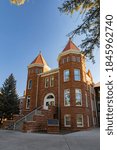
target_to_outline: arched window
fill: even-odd
[[[44,99],[44,109],[46,109],[47,111],[48,107],[49,106],[55,106],[55,97],[53,93],[50,93],[46,95]]]
[[[55,97],[53,95],[49,95],[47,98],[47,99],[51,99]]]

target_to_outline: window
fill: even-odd
[[[70,62],[70,57],[67,57],[67,62]]]
[[[76,57],[74,56],[72,56],[72,61],[75,62],[76,62]]]
[[[64,90],[64,106],[70,106],[70,91],[71,90],[68,89]]]
[[[93,95],[94,93],[94,89],[91,85],[90,87],[90,91]]]
[[[49,77],[45,78],[45,88],[48,88],[49,86],[49,78],[47,78]]]
[[[32,87],[32,80],[29,80],[28,85],[28,89],[31,89]]]
[[[50,79],[50,87],[53,87],[54,85],[54,76],[51,76]]]
[[[76,57],[76,62],[80,62],[80,57]]]
[[[88,102],[87,93],[85,92],[86,103],[86,107],[88,107]]]
[[[78,69],[74,69],[74,80],[76,81],[80,81],[80,70]]]
[[[42,69],[41,70],[40,68],[39,73],[42,73]]]
[[[47,99],[53,99],[55,97],[53,95],[49,95],[48,97],[47,95]]]
[[[81,106],[82,104],[82,97],[81,90],[79,89],[75,89],[75,94],[76,106]]]
[[[27,96],[26,105],[26,109],[30,109],[30,96]]]
[[[63,64],[67,62],[67,58],[63,58]]]
[[[78,127],[83,127],[83,115],[81,114],[77,114],[76,120],[77,126]]]
[[[39,69],[37,67],[35,71],[36,73],[37,75],[39,73]]]
[[[95,102],[93,98],[92,100],[92,110],[95,111],[96,109]]]
[[[67,114],[68,115],[64,115],[64,126],[67,127],[71,127],[71,115]]]
[[[69,70],[64,70],[64,82],[69,81],[70,75],[70,74]]]

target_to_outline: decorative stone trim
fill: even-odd
[[[73,49],[72,49],[65,51],[59,54],[57,61],[58,60],[59,61],[61,57],[66,55],[69,54],[79,54],[84,55],[82,54],[81,53],[81,52],[77,50]]]
[[[51,75],[59,72],[59,71],[58,67],[57,69],[53,69],[49,71],[39,74],[40,75],[42,76],[40,77],[48,76],[46,75]]]
[[[28,64],[28,68],[37,67],[44,67],[44,65],[40,64],[30,64],[29,66]]]

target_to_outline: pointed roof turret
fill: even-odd
[[[40,54],[33,60],[31,64],[38,64],[43,65],[47,65],[47,64],[44,58],[43,57],[41,51]]]
[[[72,41],[70,37],[69,40],[67,44],[63,50],[63,52],[71,49],[75,50],[79,50],[80,52],[80,50]]]
[[[44,67],[44,72],[51,70],[50,69],[50,68],[42,55],[41,51],[39,54],[32,62],[28,67],[29,68],[36,66],[40,67]]]
[[[58,61],[59,61],[61,57],[66,55],[69,54],[81,54],[80,50],[72,41],[70,37],[69,40],[62,52],[60,53],[58,57]]]

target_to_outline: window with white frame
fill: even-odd
[[[26,109],[30,109],[30,96],[27,96],[26,103]]]
[[[48,88],[49,86],[49,78],[47,76],[45,79],[45,88]]]
[[[29,80],[28,83],[28,89],[31,89],[32,87],[32,80]]]
[[[70,106],[70,90],[69,89],[65,89],[64,92],[64,106]]]
[[[76,106],[81,106],[82,104],[82,96],[81,89],[75,89],[75,96]]]
[[[85,92],[85,96],[86,102],[86,107],[88,107],[88,101],[87,92]]]
[[[64,116],[64,126],[67,127],[71,127],[71,115],[67,114],[65,115]]]
[[[80,69],[74,69],[74,80],[76,81],[80,81]]]
[[[50,79],[50,87],[53,87],[54,85],[54,76],[51,76]]]
[[[70,77],[70,71],[68,70],[64,70],[64,82],[69,81]]]
[[[83,115],[81,114],[77,114],[76,119],[77,127],[83,127],[84,126],[83,123]]]

